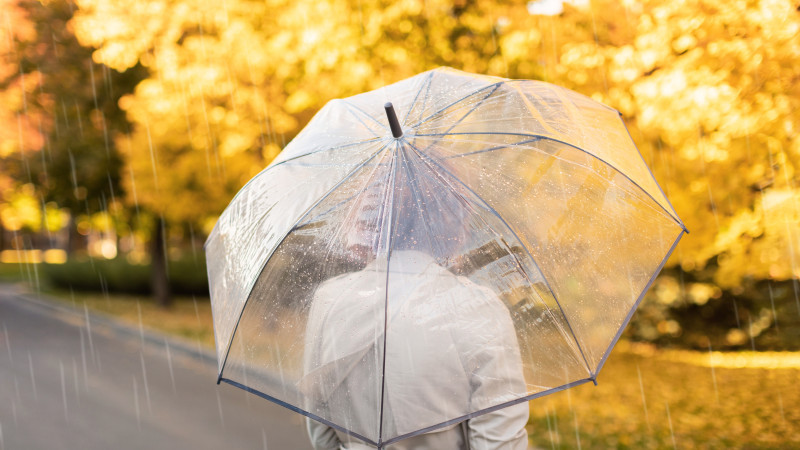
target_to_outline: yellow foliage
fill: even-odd
[[[728,2],[723,0],[671,1],[644,0],[621,3],[606,0],[591,2],[591,12],[568,9],[550,24],[557,39],[530,40],[528,55],[518,50],[507,54],[509,66],[535,55],[546,60],[546,75],[557,74],[554,81],[601,100],[623,112],[633,137],[691,233],[684,238],[672,263],[680,262],[684,268],[701,268],[712,261],[719,266],[715,280],[725,287],[736,286],[744,277],[782,279],[796,277],[799,241],[797,208],[798,182],[796,176],[800,143],[795,124],[800,123],[800,40],[800,14],[791,0]],[[508,35],[533,27],[546,30],[531,18],[513,21]],[[544,48],[553,45],[552,53]]]
[[[717,263],[717,283],[732,287],[745,277],[785,279],[796,275],[799,254],[797,166],[800,162],[800,82],[800,14],[791,0],[738,1],[716,0],[597,0],[590,2],[563,2],[563,12],[554,16],[532,15],[525,5],[500,2],[448,2],[442,0],[352,1],[229,0],[221,4],[207,0],[78,0],[80,10],[71,24],[82,43],[96,47],[94,59],[121,70],[141,62],[152,76],[120,103],[135,124],[128,148],[128,192],[136,191],[138,202],[174,220],[205,220],[219,213],[236,190],[269,161],[327,100],[373,89],[439,65],[515,78],[538,78],[572,88],[621,110],[645,159],[691,232],[682,242],[671,263],[697,270]]]
[[[13,231],[18,231],[24,228],[34,231],[40,230],[42,223],[42,209],[38,200],[35,195],[35,187],[31,184],[25,184],[17,190],[8,190],[3,195],[7,202],[0,205],[0,219],[6,229]]]
[[[529,434],[536,448],[676,448],[699,449],[734,448],[796,448],[800,443],[800,409],[795,407],[800,395],[795,383],[800,373],[800,354],[787,352],[741,352],[731,353],[661,350],[622,341],[618,344],[598,378],[598,387],[589,383],[531,401]]]

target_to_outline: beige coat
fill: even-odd
[[[375,261],[361,271],[340,276],[324,282],[315,294],[307,325],[305,358],[306,375],[298,385],[309,400],[307,407],[312,413],[376,441],[380,429],[385,439],[407,434],[523,397],[526,393],[517,340],[507,308],[491,290],[454,275],[440,266],[428,255],[412,251],[398,251],[392,254],[389,281],[384,390],[383,425],[380,425],[380,399],[383,362],[386,262]],[[527,446],[528,403],[523,403],[471,418],[464,431],[457,423],[387,445],[386,450],[459,449],[482,450],[497,449],[524,450]],[[308,420],[308,431],[315,449],[326,450],[375,448],[316,421]],[[463,442],[466,433],[469,447]]]

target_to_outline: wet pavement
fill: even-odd
[[[0,450],[25,449],[274,449],[310,449],[302,416],[228,385],[216,385],[216,363],[211,351],[155,333],[141,331],[105,317],[35,299],[11,285],[0,284]]]

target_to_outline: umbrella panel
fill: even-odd
[[[371,161],[331,191],[301,218],[270,258],[257,281],[242,313],[222,375],[224,380],[232,380],[314,418],[369,441],[376,441],[379,433],[380,396],[383,345],[374,345],[383,333],[385,312],[385,264],[388,252],[388,210],[379,207],[390,203],[391,153],[383,150]],[[352,295],[326,288],[329,280],[346,278],[347,274],[358,272],[372,289],[364,289]],[[355,364],[360,368],[360,378],[345,379]],[[333,319],[328,311],[335,306],[340,314]]]
[[[467,418],[493,408],[591,376],[565,320],[549,292],[538,268],[523,250],[510,229],[465,186],[439,168],[432,161],[409,146],[403,146],[399,148],[393,212],[394,217],[388,279],[388,304],[383,439],[389,441]]]
[[[300,176],[300,188],[285,196],[290,177],[244,194],[233,213],[226,212],[209,240],[209,253],[230,255],[235,269],[221,274],[209,264],[210,279],[222,280],[213,296],[218,346],[230,343],[229,350],[219,349],[222,378],[371,443],[391,441],[594,378],[639,300],[685,230],[640,157],[616,112],[570,91],[538,82],[516,82],[438,69],[376,91],[393,100],[407,135],[397,141],[389,139],[375,91],[328,104],[268,170],[312,158],[334,146],[326,168]],[[457,358],[475,386],[494,386],[464,394],[458,370],[441,371],[441,367],[457,367],[429,354],[421,342]],[[487,354],[505,357],[504,372],[488,374]],[[237,323],[217,313],[241,315]],[[248,224],[248,229],[234,230],[238,221]],[[496,331],[466,333],[466,329]]]
[[[470,190],[410,146],[387,149],[321,201],[282,242],[264,269],[248,301],[232,343],[222,377],[251,388],[341,430],[373,442],[405,436],[523,398],[592,377],[567,322],[536,265],[510,228]],[[424,345],[432,342],[459,347],[455,349]],[[448,356],[457,358],[460,364],[444,363]],[[429,263],[418,268],[420,258]]]
[[[496,77],[470,74],[447,68],[439,68],[384,87],[378,90],[357,95],[344,100],[364,113],[362,120],[373,120],[378,119],[388,132],[386,125],[383,104],[389,100],[393,103],[402,126],[408,130],[412,129],[454,105],[462,102],[474,93],[495,85],[504,79]]]
[[[207,264],[210,287],[219,368],[221,372],[230,342],[244,303],[268,257],[304,212],[348,175],[370,161],[381,147],[379,143],[370,141],[340,148],[333,148],[273,164],[255,177],[240,191],[219,219],[206,244]]]
[[[632,313],[636,304],[683,232],[682,227],[656,202],[628,178],[604,162],[575,147],[547,139],[501,146],[490,141],[495,136],[485,135],[464,141],[457,136],[435,141],[430,138],[417,138],[414,145],[426,145],[425,150],[440,160],[443,169],[468,185],[509,224],[542,272],[572,328],[594,375],[598,371],[605,357]]]
[[[423,121],[413,132],[417,136],[468,138],[475,135],[510,136],[547,139],[563,142],[581,149],[623,173],[649,195],[677,221],[677,216],[642,159],[617,111],[575,92],[546,83],[526,80],[510,80],[477,90],[460,101],[440,110]]]

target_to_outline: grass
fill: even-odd
[[[173,297],[172,305],[168,308],[161,308],[148,296],[126,295],[119,294],[107,295],[95,293],[75,293],[63,290],[46,290],[44,293],[60,302],[82,309],[85,305],[89,310],[113,316],[137,328],[141,323],[143,327],[182,337],[192,341],[196,340],[209,348],[214,348],[214,339],[210,301],[208,297],[189,297],[181,296]]]
[[[532,401],[529,434],[537,448],[790,448],[800,447],[800,388],[800,365],[797,353],[759,353],[713,354],[680,350],[658,350],[651,346],[632,344],[623,341],[618,344],[598,378],[599,385],[586,384]]]
[[[35,278],[34,269],[39,265],[31,264],[5,263],[0,263],[0,282],[17,282]]]

